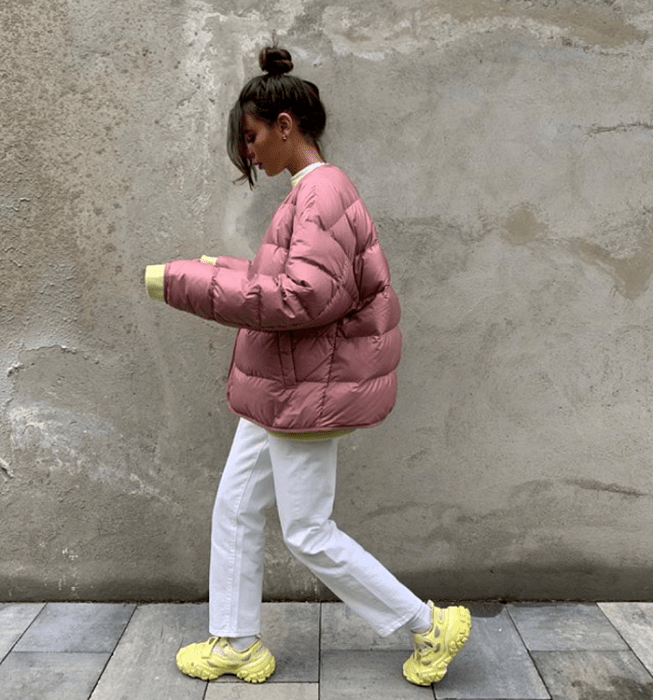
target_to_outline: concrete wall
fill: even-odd
[[[234,332],[147,300],[141,281],[145,264],[210,253],[252,257],[269,218],[289,188],[289,177],[263,178],[256,191],[230,183],[237,174],[225,155],[226,116],[245,80],[258,72],[256,54],[274,33],[295,57],[296,73],[319,84],[330,115],[325,155],[354,178],[375,220],[402,300],[405,343],[397,407],[382,427],[342,440],[337,521],[422,596],[436,598],[653,598],[652,419],[653,273],[653,14],[649,0],[389,0],[357,3],[310,0],[3,0],[0,9],[1,158],[0,179],[0,412],[0,600],[203,599],[206,595],[211,504],[236,421],[224,403],[224,386]],[[271,513],[265,592],[268,599],[328,599],[329,593],[286,553]]]

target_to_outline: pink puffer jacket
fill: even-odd
[[[178,260],[165,265],[164,298],[169,305],[225,325],[239,327],[228,379],[227,400],[233,412],[271,430],[283,432],[329,431],[351,427],[369,427],[380,423],[394,406],[397,384],[395,371],[401,355],[400,304],[390,284],[389,270],[372,221],[353,182],[336,166],[326,164],[308,173],[290,192],[273,217],[254,261],[222,256],[211,266],[197,260]]]

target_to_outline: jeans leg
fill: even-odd
[[[261,606],[265,543],[265,510],[275,502],[274,486],[269,455],[267,431],[241,418],[221,479],[213,509],[209,595],[209,628],[212,635],[234,637],[260,634],[261,629]]]
[[[380,635],[388,635],[412,619],[425,604],[354,540],[339,529],[331,518],[335,494],[337,458],[337,440],[303,442],[269,436],[270,452],[278,509],[285,542],[293,555],[303,563],[345,603],[372,626]]]

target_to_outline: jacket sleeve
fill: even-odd
[[[144,279],[148,296],[155,300],[164,300],[164,292],[165,264],[153,264],[146,266]],[[216,264],[218,258],[205,255],[201,255],[200,262],[211,265]],[[235,258],[231,258],[237,265],[240,261]]]
[[[253,272],[253,265],[248,261],[232,258],[218,258],[214,266],[208,266],[198,261],[173,261],[165,267],[164,298],[169,305],[225,325],[267,331],[291,330],[323,326],[343,317],[355,307],[358,297],[352,262],[355,249],[355,235],[344,213],[328,230],[315,210],[299,207],[293,222],[293,230],[290,246],[287,250],[270,243],[263,243],[257,257],[267,265],[283,271],[277,274],[266,274],[259,271]],[[275,265],[277,256],[284,256],[285,262]]]

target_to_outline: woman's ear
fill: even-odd
[[[283,112],[278,115],[277,119],[277,123],[281,131],[289,134],[292,130],[294,125],[292,117],[289,113]]]

